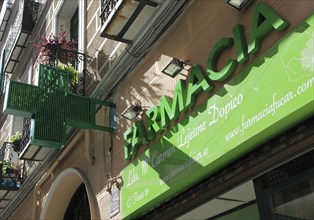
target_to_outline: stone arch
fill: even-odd
[[[72,197],[79,186],[83,183],[85,187],[88,197],[91,219],[99,219],[99,215],[97,202],[93,192],[87,178],[82,171],[75,168],[69,168],[60,173],[52,185],[50,189],[44,206],[40,215],[40,219],[62,219],[67,209],[69,203]]]

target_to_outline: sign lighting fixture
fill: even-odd
[[[179,60],[175,58],[173,58],[165,67],[162,71],[164,73],[172,77],[174,77],[182,70],[184,66],[184,62]]]
[[[240,11],[246,6],[248,5],[248,3],[252,0],[226,0],[226,3],[236,9]]]

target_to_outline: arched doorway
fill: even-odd
[[[99,218],[99,214],[96,199],[88,181],[85,175],[79,169],[69,168],[60,173],[52,185],[50,189],[45,203],[40,216],[40,219],[97,219]],[[75,213],[68,213],[79,208],[84,208],[84,210],[80,210]],[[77,217],[82,216],[83,218],[69,218],[70,215],[77,216]],[[89,216],[89,218],[84,218],[85,216]]]

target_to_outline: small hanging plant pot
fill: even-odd
[[[8,168],[10,167],[6,168],[6,174],[10,174],[14,173],[14,169],[12,168]]]
[[[4,160],[6,161],[0,161],[0,165],[2,166],[1,172],[2,170],[2,175],[9,175],[15,172],[15,170],[12,163],[8,161]]]
[[[16,152],[19,152],[20,151],[20,147],[22,139],[22,134],[19,132],[15,132],[17,133],[13,135],[10,140],[13,146],[13,150]]]
[[[34,57],[37,58],[38,55],[42,64],[53,66],[55,65],[56,61],[66,64],[73,62],[74,60],[78,60],[77,50],[76,43],[73,39],[69,40],[66,39],[66,31],[64,31],[62,25],[60,28],[60,32],[58,32],[56,36],[51,34],[47,37],[40,35],[35,35],[37,43],[32,42],[35,49],[35,53]]]
[[[22,140],[19,140],[15,141],[11,144],[13,144],[13,149],[15,152],[19,152],[20,151],[21,141]]]
[[[70,62],[70,64],[63,64],[59,63],[56,68],[59,70],[64,71],[66,71],[68,74],[68,91],[74,93],[76,93],[77,86],[78,80],[78,72],[73,66]]]
[[[66,64],[70,63],[73,58],[74,53],[70,50],[72,50],[74,49],[69,46],[70,45],[63,44],[65,45],[61,45],[58,51],[57,59],[61,62],[61,63]]]

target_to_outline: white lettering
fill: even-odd
[[[242,93],[232,99],[225,105],[219,109],[215,104],[207,109],[209,110],[207,111],[211,118],[211,120],[208,125],[211,126],[217,122],[220,118],[224,118],[226,121],[228,118],[228,114],[229,114],[231,110],[233,110],[242,103],[243,99],[243,95]]]
[[[182,128],[182,129],[179,136],[179,143],[178,148],[180,149],[185,146],[188,148],[190,146],[190,142],[199,135],[206,130],[206,123],[205,121],[198,125],[196,125],[193,129],[189,128],[187,129]]]
[[[139,177],[135,170],[134,166],[129,172],[128,178],[126,186],[129,187],[134,183],[138,181],[139,179]]]
[[[169,148],[165,151],[159,154],[157,151],[154,151],[152,156],[151,159],[151,166],[154,168],[164,161],[165,160],[172,156],[176,151],[176,147],[173,146]]]

